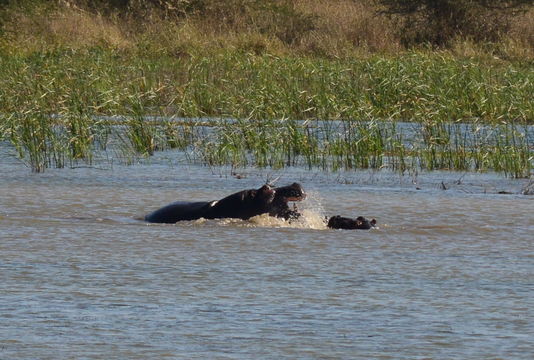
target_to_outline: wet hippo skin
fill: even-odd
[[[155,223],[175,223],[179,221],[192,220],[203,218],[207,219],[226,218],[237,218],[245,220],[255,216],[267,213],[271,216],[279,217],[289,219],[298,217],[300,214],[296,211],[289,209],[288,201],[301,201],[306,197],[301,185],[296,183],[287,186],[274,188],[269,185],[264,185],[258,189],[252,189],[240,191],[219,200],[211,201],[187,202],[180,201],[172,203],[150,213],[145,216],[145,221]]]
[[[284,218],[285,220],[289,220],[299,218],[301,215],[296,208],[291,210],[288,205],[288,201],[301,201],[305,199],[306,195],[301,185],[295,182],[291,185],[280,187],[275,188],[275,195],[272,202],[268,205],[269,211],[269,215],[275,217]]]
[[[375,218],[370,221],[365,218],[360,216],[355,219],[340,216],[336,215],[331,217],[328,222],[327,227],[334,229],[349,229],[347,230],[356,229],[366,229],[364,230],[370,229],[376,226],[376,222]]]

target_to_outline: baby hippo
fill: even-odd
[[[355,219],[343,217],[337,215],[331,217],[328,222],[327,227],[334,229],[369,229],[374,228],[377,222],[374,218],[369,222],[365,217],[360,216]]]

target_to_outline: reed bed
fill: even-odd
[[[256,166],[280,168],[286,166],[300,166],[310,168],[320,168],[327,171],[348,170],[359,168],[378,169],[386,168],[403,173],[416,170],[493,171],[501,172],[510,177],[526,177],[530,175],[533,161],[531,140],[534,136],[534,129],[507,125],[484,126],[447,123],[436,126],[377,121],[342,120],[331,124],[324,122],[264,121],[260,123],[250,122],[240,122],[220,126],[213,137],[197,147],[202,162],[212,165]]]
[[[205,163],[281,167],[298,165],[332,170],[358,168],[391,168],[403,172],[411,169],[492,170],[516,177],[529,176],[533,162],[530,124],[534,123],[534,103],[530,100],[534,89],[534,71],[530,63],[456,57],[446,52],[410,52],[394,57],[376,55],[368,58],[335,60],[311,58],[276,57],[223,50],[192,57],[133,57],[126,52],[97,48],[86,50],[55,50],[26,55],[0,54],[0,137],[11,142],[33,171],[42,171],[50,166],[60,167],[81,162],[92,163],[95,151],[106,150],[115,127],[119,124],[121,130],[115,133],[124,152],[138,156],[149,156],[160,149],[179,148],[196,154],[191,159]],[[207,118],[232,120],[221,121],[209,131],[202,130],[189,121],[177,122],[172,119]],[[410,121],[417,125],[414,132],[397,125],[398,121]]]

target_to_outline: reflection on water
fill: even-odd
[[[4,153],[0,158],[0,358],[144,358],[204,359],[209,358],[324,358],[399,359],[432,358],[486,359],[490,358],[531,359],[534,349],[532,342],[534,306],[533,197],[518,195],[526,180],[510,181],[493,175],[436,173],[400,178],[396,174],[361,172],[330,174],[293,169],[276,172],[245,169],[241,180],[231,176],[229,170],[179,164],[174,153],[161,153],[146,164],[102,170],[88,168],[52,170],[36,176]],[[278,184],[300,181],[308,191],[308,198],[299,204],[306,217],[294,225],[263,216],[250,220],[203,220],[173,224],[148,224],[135,219],[173,200],[214,200],[238,190],[259,187],[268,177],[282,176]],[[334,215],[376,217],[381,229],[369,231],[325,230],[322,217]],[[498,191],[508,191],[513,195],[498,195]]]

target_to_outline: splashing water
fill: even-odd
[[[297,228],[322,230],[327,229],[324,216],[313,210],[305,209],[301,211],[302,216],[294,220],[287,220],[270,216],[266,214],[259,215],[254,217],[249,220],[250,226],[266,227]]]
[[[249,221],[253,226],[266,227],[297,228],[322,230],[327,229],[325,214],[321,201],[321,197],[319,193],[315,191],[307,191],[307,196],[305,201],[296,203],[289,207],[298,212],[302,215],[297,219],[287,220],[270,216],[268,214],[264,214],[251,218]]]

